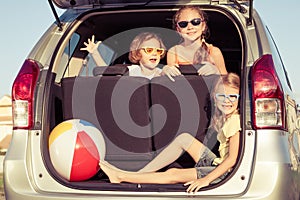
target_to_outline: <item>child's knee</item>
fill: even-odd
[[[193,140],[194,140],[194,137],[189,133],[182,133],[177,137],[177,141],[184,146],[190,145]]]

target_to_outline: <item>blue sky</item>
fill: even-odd
[[[47,0],[34,0],[26,1],[22,0],[17,2],[6,0],[1,3],[0,10],[0,26],[1,24],[0,51],[1,68],[0,79],[0,98],[6,94],[11,94],[11,86],[20,68],[27,56],[38,40],[46,30],[55,20]],[[288,0],[284,1],[274,0],[254,0],[254,7],[259,13],[263,20],[268,26],[275,40],[278,47],[289,76],[293,89],[296,94],[297,102],[300,103],[300,78],[298,78],[300,73],[299,61],[298,61],[300,50],[300,24],[298,20],[300,19],[300,14],[298,10],[300,6],[300,0]],[[60,9],[58,13],[63,13]]]

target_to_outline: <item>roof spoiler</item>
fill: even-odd
[[[59,31],[62,31],[62,27],[63,25],[59,18],[54,6],[52,0],[48,0],[48,2],[50,6],[56,20],[56,23],[59,29]]]

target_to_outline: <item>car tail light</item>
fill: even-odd
[[[17,76],[13,84],[12,89],[12,99],[13,121],[13,128],[15,129],[19,128],[24,129],[28,129],[32,128],[33,124],[33,103],[34,91],[39,73],[39,66],[35,61],[27,59],[24,63]]]
[[[258,60],[254,63],[251,75],[252,85],[252,100],[253,104],[252,115],[255,129],[273,128],[278,129],[286,129],[285,125],[284,104],[284,94],[276,73],[272,57],[271,55],[264,55]]]

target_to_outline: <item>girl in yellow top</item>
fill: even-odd
[[[208,30],[205,14],[200,7],[196,6],[184,6],[176,12],[173,18],[173,23],[174,27],[183,39],[181,43],[170,48],[167,55],[167,64],[163,70],[163,74],[168,76],[171,80],[175,81],[171,76],[177,76],[181,74],[178,69],[179,65],[195,64],[194,56],[196,51],[201,47],[208,51],[209,56],[209,60],[215,65],[218,70],[218,74],[227,74],[224,59],[222,53],[219,48],[205,42],[205,36]],[[199,75],[208,75],[216,73],[215,69],[211,68],[210,70],[206,69],[201,69],[198,71]]]
[[[138,172],[130,172],[119,169],[105,161],[101,161],[99,164],[102,170],[108,175],[109,179],[112,183],[128,182],[137,183],[154,183],[161,184],[184,183],[185,186],[188,186],[187,192],[196,192],[201,188],[207,186],[213,182],[220,181],[231,169],[235,164],[238,156],[240,128],[240,117],[238,113],[238,105],[240,82],[239,76],[233,73],[230,73],[220,78],[213,92],[213,97],[216,105],[210,128],[214,129],[218,133],[217,138],[220,143],[219,150],[220,156],[219,158],[208,148],[189,133],[183,133],[178,136],[161,152],[150,162]],[[189,153],[196,163],[194,168],[181,169],[173,168],[163,172],[155,172],[175,161],[184,151]]]

